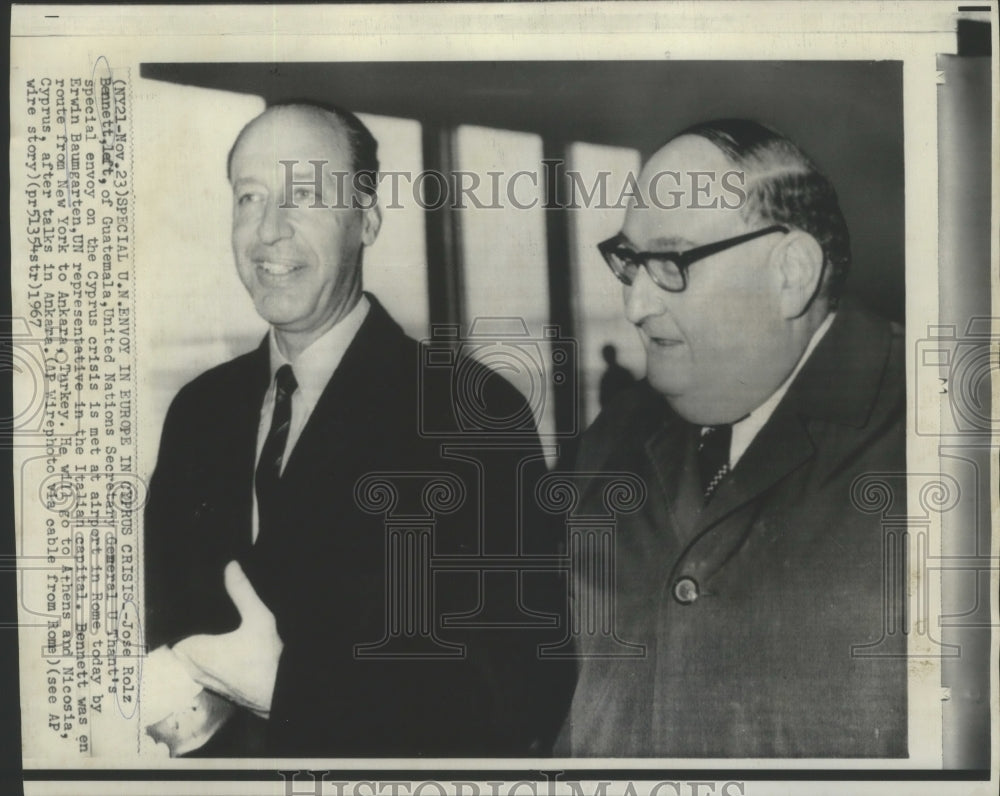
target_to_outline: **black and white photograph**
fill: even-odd
[[[157,7],[143,20],[122,10],[114,43],[108,8],[18,10],[11,31],[11,214],[12,527],[8,634],[17,640],[11,688],[23,792],[224,793],[491,793],[974,793],[995,783],[997,690],[995,488],[996,252],[991,250],[995,6],[850,3],[743,3],[757,15],[735,20],[736,3],[575,3],[309,7]]]
[[[892,487],[905,486],[902,76],[900,63],[621,63],[143,64],[142,75],[185,85],[184,93],[255,88],[263,107],[237,134],[226,159],[232,195],[231,259],[256,313],[270,326],[265,343],[190,380],[169,406],[145,510],[146,640],[197,673],[199,714],[212,730],[232,703],[239,708],[220,734],[249,712],[268,716],[260,747],[242,738],[232,750],[275,756],[439,756],[551,753],[556,727],[567,757],[907,757],[907,676],[901,593],[887,589],[881,515],[858,505],[866,473],[896,474]],[[197,346],[218,348],[241,290],[187,296],[209,263],[166,252],[162,269],[186,305],[184,361],[197,360]],[[471,512],[441,516],[426,504],[429,534],[387,532],[403,505],[375,515],[357,485],[377,473],[395,502],[414,480],[427,487],[440,472],[455,480]],[[541,634],[543,609],[521,595],[530,574],[572,594],[569,623],[548,605],[568,644]],[[376,116],[404,163],[379,157],[378,138],[345,104]],[[402,241],[392,222],[409,209],[427,215],[422,236]],[[384,307],[424,316],[423,352]],[[362,655],[385,635],[387,610],[400,627],[384,662]],[[196,242],[217,232],[190,206],[179,222]],[[218,97],[210,120],[186,122],[186,139],[223,122]],[[383,231],[397,246],[384,273],[376,256]],[[598,536],[574,526],[575,516],[607,516]],[[523,729],[489,713],[519,701]],[[533,474],[544,461],[543,438],[555,455],[553,477]],[[447,165],[422,162],[436,143],[452,155]],[[260,612],[268,630],[250,634],[247,611]],[[497,336],[502,320],[515,321],[524,336]],[[306,383],[302,421],[294,413],[299,379]],[[268,521],[271,488],[287,494]],[[519,397],[504,371],[520,376],[528,394]],[[618,506],[606,490],[634,490]],[[823,96],[801,97],[819,83]]]

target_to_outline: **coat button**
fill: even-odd
[[[673,589],[674,598],[681,604],[686,605],[693,603],[698,598],[699,594],[698,584],[693,578],[685,576],[678,579],[675,583]]]

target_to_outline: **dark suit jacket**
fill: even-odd
[[[497,755],[541,752],[562,720],[546,700],[552,691],[536,664],[535,645],[552,632],[511,629],[464,630],[441,627],[441,614],[477,610],[480,586],[501,582],[472,572],[436,572],[432,579],[436,604],[431,626],[442,640],[467,646],[463,659],[373,660],[356,657],[355,645],[377,643],[387,634],[386,516],[361,510],[355,490],[360,479],[372,472],[392,472],[402,489],[397,514],[410,512],[410,525],[434,519],[432,553],[469,556],[489,545],[492,552],[513,552],[518,527],[525,527],[525,546],[548,550],[552,541],[517,510],[513,489],[526,488],[545,468],[533,424],[514,446],[487,455],[476,433],[429,437],[422,430],[459,429],[453,406],[451,368],[425,368],[420,379],[421,352],[371,295],[372,309],[326,388],[286,464],[282,482],[283,527],[251,544],[252,485],[259,412],[269,381],[268,344],[201,375],[178,392],[166,419],[146,513],[147,637],[150,648],[196,633],[219,633],[235,628],[239,619],[223,588],[222,571],[228,560],[238,558],[276,619],[283,647],[265,745],[255,749],[228,748],[218,754],[319,755]],[[457,512],[432,517],[407,484],[436,471],[458,476],[466,496]],[[508,382],[487,372],[483,387],[487,409],[500,417],[516,416],[524,407],[523,398]],[[525,598],[541,611],[559,608],[551,577],[539,575],[525,587]],[[463,444],[464,459],[441,454],[443,442]]]
[[[579,472],[635,472],[648,491],[642,509],[617,517],[617,585],[613,597],[584,572],[580,556],[574,563],[573,611],[579,622],[585,606],[612,599],[619,639],[646,646],[644,658],[582,659],[579,683],[559,745],[569,744],[573,755],[641,755],[683,757],[905,756],[907,748],[907,671],[901,610],[905,578],[892,580],[882,514],[851,490],[856,478],[871,472],[897,489],[884,509],[888,515],[905,516],[905,417],[903,341],[901,329],[847,304],[799,374],[774,413],[704,510],[696,483],[695,447],[698,428],[681,420],[645,382],[623,395],[584,435],[577,463]],[[601,510],[595,481],[584,489],[581,514]],[[584,634],[582,653],[600,651],[602,638]]]

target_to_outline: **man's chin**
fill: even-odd
[[[666,378],[651,371],[648,375],[649,384],[664,397],[671,409],[683,419],[697,425],[713,425],[727,421],[723,416],[724,408],[719,406],[702,393],[692,388],[690,384],[683,383],[676,379]]]
[[[711,426],[734,422],[748,414],[751,409],[731,401],[712,400],[703,393],[687,392],[683,394],[665,394],[666,401],[677,415],[689,423],[702,426]]]
[[[276,328],[293,330],[296,326],[302,322],[307,313],[297,302],[288,301],[288,297],[280,297],[268,296],[255,301],[255,307],[261,318]]]
[[[663,372],[657,368],[651,367],[647,360],[647,378],[653,389],[665,396],[672,406],[674,400],[683,401],[689,386],[682,380],[677,378],[678,374],[674,368],[667,372]]]

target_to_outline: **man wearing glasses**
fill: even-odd
[[[617,517],[614,549],[574,554],[573,611],[577,624],[598,610],[602,619],[581,635],[578,685],[560,743],[573,756],[742,757],[899,757],[907,755],[907,688],[901,587],[885,564],[882,518],[851,491],[863,474],[906,472],[903,331],[841,297],[850,258],[848,231],[832,185],[791,140],[753,121],[723,120],[690,127],[663,146],[645,165],[621,233],[598,247],[623,288],[625,315],[637,328],[647,353],[647,379],[619,396],[584,435],[574,467],[579,476],[626,472],[638,475],[647,492],[641,509]],[[601,513],[601,490],[584,486],[580,514]],[[905,518],[905,494],[896,491],[887,512]],[[733,202],[732,185],[741,185],[746,201]],[[681,201],[663,191],[687,185]]]

